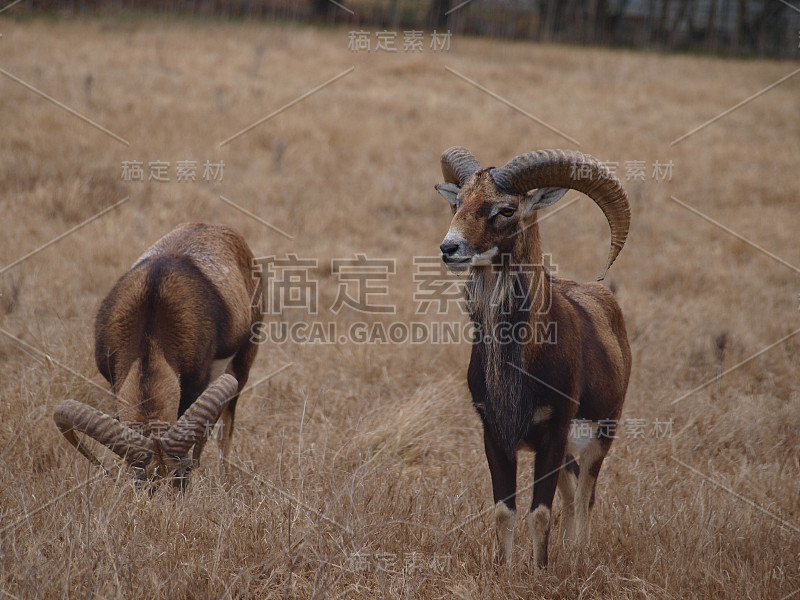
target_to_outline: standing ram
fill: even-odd
[[[596,479],[613,439],[602,435],[598,422],[619,419],[631,371],[631,355],[623,315],[612,293],[598,282],[581,284],[553,277],[543,265],[536,211],[556,203],[570,188],[588,195],[603,211],[611,228],[611,248],[602,278],[623,247],[629,229],[630,213],[627,197],[618,180],[596,159],[578,152],[549,150],[520,155],[500,168],[482,169],[476,158],[464,148],[454,147],[444,152],[440,161],[445,182],[435,187],[452,206],[454,217],[441,247],[443,262],[452,270],[469,270],[465,291],[470,315],[476,327],[467,379],[474,404],[483,422],[485,449],[492,480],[499,559],[502,564],[511,565],[516,506],[516,452],[523,447],[535,451],[533,498],[528,518],[533,537],[533,555],[537,566],[546,567],[552,505],[556,487],[561,491],[566,538],[585,544],[589,536],[589,515],[594,502]],[[593,422],[591,437],[571,441],[570,424],[574,418]],[[542,330],[555,331],[556,342],[535,339]],[[580,453],[579,466],[572,453]],[[498,336],[503,331],[514,335]]]
[[[223,415],[222,458],[228,459],[237,399],[246,382],[258,347],[250,340],[250,328],[260,318],[254,298],[260,291],[260,277],[253,271],[253,254],[240,234],[228,226],[194,223],[180,225],[149,248],[119,280],[101,304],[95,323],[95,360],[100,373],[108,380],[117,399],[118,421],[87,405],[71,400],[62,401],[54,413],[55,422],[68,441],[94,464],[101,464],[75,435],[76,431],[94,438],[125,459],[144,478],[175,473],[178,482],[185,483],[186,474],[199,457],[211,426]],[[187,456],[194,445],[193,458]]]

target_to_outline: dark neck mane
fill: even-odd
[[[528,360],[523,362],[523,341],[536,335],[537,323],[550,321],[550,277],[543,264],[536,222],[520,233],[512,254],[499,255],[492,266],[474,267],[470,270],[465,289],[468,310],[476,328],[474,343],[478,345],[487,391],[485,414],[489,426],[510,454],[528,430],[535,407],[525,392],[532,384],[531,376],[526,375],[525,364],[538,350],[535,340],[525,343],[525,356]]]

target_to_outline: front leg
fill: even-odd
[[[566,429],[561,436],[557,433],[563,428],[556,428],[555,430],[539,437],[535,446],[534,477],[533,498],[528,520],[533,539],[533,554],[536,567],[543,568],[547,566],[548,558],[548,544],[551,521],[552,505],[557,484],[564,468],[564,457],[566,442]]]
[[[491,475],[495,508],[495,514],[497,545],[497,555],[499,563],[506,566],[511,566],[513,542],[513,532],[516,519],[516,476],[517,464],[516,459],[509,459],[501,447],[494,439],[484,424],[484,441],[487,460]]]
[[[515,456],[509,457],[499,443],[495,440],[487,426],[484,411],[488,396],[484,374],[484,361],[480,344],[474,343],[472,349],[472,355],[468,372],[468,383],[474,405],[481,418],[484,428],[484,446],[492,481],[497,541],[497,556],[499,564],[510,566],[513,546],[513,532],[516,519],[516,474],[517,464]]]

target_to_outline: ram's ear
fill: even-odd
[[[529,215],[538,210],[551,206],[565,195],[569,188],[545,187],[528,192],[521,201],[520,205],[525,215]]]
[[[451,183],[440,183],[435,186],[435,188],[445,200],[447,200],[454,209],[457,205],[457,196],[461,188],[455,184]]]

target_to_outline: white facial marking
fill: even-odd
[[[478,266],[483,266],[491,264],[491,259],[498,254],[498,247],[495,246],[485,252],[477,254],[473,256],[470,264]]]
[[[447,260],[444,261],[446,266],[449,270],[459,271],[464,270],[468,267],[470,257],[462,255],[463,249],[467,244],[464,237],[459,230],[455,228],[451,228],[448,232],[442,243],[444,245],[457,245],[458,249],[455,254],[447,255]]]

